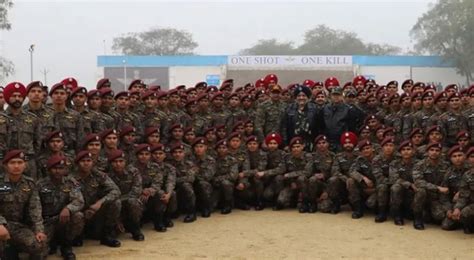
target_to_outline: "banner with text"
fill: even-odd
[[[276,56],[270,55],[268,56],[228,56],[228,61],[227,65],[230,67],[240,68],[251,67],[300,67],[304,68],[317,67],[343,67],[352,66],[352,56],[342,56],[338,55],[326,56]]]

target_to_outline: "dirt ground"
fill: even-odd
[[[235,211],[229,215],[214,214],[208,219],[199,218],[193,224],[185,224],[180,220],[175,220],[175,226],[165,233],[154,232],[151,225],[144,226],[145,242],[134,242],[128,234],[121,234],[122,248],[109,248],[99,245],[99,241],[87,241],[83,248],[74,248],[78,259],[213,259],[335,259],[458,259],[474,259],[474,235],[466,235],[461,231],[446,232],[435,226],[427,225],[425,231],[415,231],[408,220],[404,227],[395,226],[391,220],[381,224],[374,223],[373,216],[368,215],[358,220],[352,220],[348,211],[335,215],[318,213],[314,214],[300,214],[294,210],[286,210],[277,212],[267,209],[261,212],[251,211]],[[51,259],[60,259],[58,256]]]

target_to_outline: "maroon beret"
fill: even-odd
[[[420,128],[416,128],[412,130],[409,136],[409,138],[413,138],[414,136],[415,135],[420,134],[418,135],[423,135],[423,130]]]
[[[256,136],[252,135],[248,137],[247,136],[246,143],[247,144],[250,142],[257,142],[258,144],[258,138]]]
[[[178,95],[178,89],[172,89],[168,91],[168,96],[174,95]]]
[[[448,97],[446,92],[442,91],[443,92],[440,92],[435,95],[434,102],[436,103],[442,98],[446,98]]]
[[[470,157],[473,153],[474,155],[474,146],[472,146],[467,150],[466,155],[468,157]]]
[[[73,97],[77,94],[83,94],[87,96],[87,89],[84,87],[81,86],[76,88],[71,92],[71,97]]]
[[[30,83],[26,86],[26,93],[28,94],[31,89],[35,87],[38,87],[42,89],[44,87],[42,82],[40,81],[34,81]]]
[[[173,144],[170,148],[170,152],[174,152],[176,150],[184,150],[184,145],[180,142]]]
[[[433,132],[436,131],[442,133],[442,131],[441,127],[437,125],[432,125],[434,126],[429,127],[426,132],[426,136],[427,136]]]
[[[143,81],[140,79],[136,79],[132,81],[129,85],[128,90],[129,90],[135,85],[143,85],[143,86],[145,85]]]
[[[448,153],[448,157],[451,157],[453,153],[458,152],[464,152],[464,151],[462,147],[458,145],[455,145],[449,149]]]
[[[199,82],[195,84],[195,88],[197,89],[198,88],[207,88],[207,83],[205,82]]]
[[[9,150],[5,155],[3,159],[3,164],[7,164],[10,160],[18,158],[24,160],[25,160],[25,155],[23,151],[24,150]]]
[[[155,144],[150,147],[150,152],[160,151],[165,152],[165,146],[163,144],[159,143],[157,144]]]
[[[143,100],[149,97],[157,97],[157,96],[156,92],[150,89],[148,90],[147,90],[141,95],[141,99]]]
[[[441,150],[442,148],[442,147],[441,143],[435,142],[428,144],[426,148],[426,152],[427,151],[432,148],[437,148]]]
[[[183,129],[183,125],[181,124],[175,123],[177,124],[173,124],[169,129],[169,133],[170,133],[175,129]]]
[[[100,142],[100,136],[94,133],[91,133],[89,134],[85,137],[83,142],[84,148],[91,142]]]
[[[159,128],[157,127],[147,127],[146,129],[145,127],[144,133],[144,137],[146,138],[153,134],[154,133],[159,133]]]
[[[124,96],[125,97],[130,97],[130,95],[129,91],[121,91],[117,93],[116,94],[114,97],[115,100],[119,98]]]
[[[453,92],[455,93],[452,93],[448,96],[447,101],[449,101],[453,98],[461,98],[461,95],[457,92]]]
[[[215,149],[217,149],[221,146],[223,146],[227,147],[228,144],[226,140],[225,139],[221,139],[223,140],[218,141],[215,146]]]
[[[95,96],[100,97],[101,95],[100,91],[98,90],[91,90],[87,93],[87,97],[90,98]]]
[[[210,131],[214,132],[217,130],[213,127],[209,127],[211,128],[207,128],[204,132],[204,135],[206,135],[210,132],[212,132]]]
[[[120,131],[120,137],[122,137],[129,134],[133,132],[136,132],[136,128],[130,125],[125,125],[125,127],[124,125]]]
[[[157,99],[162,99],[160,98],[168,97],[168,92],[164,91],[158,91],[156,95],[157,97]]]
[[[57,90],[62,89],[66,91],[67,91],[67,90],[66,86],[62,83],[57,83],[53,85],[50,90],[49,95],[52,96],[52,94]]]
[[[105,87],[103,89],[102,87],[99,91],[101,97],[108,96],[114,96],[114,92],[111,88]]]
[[[466,130],[461,130],[461,132],[460,130],[456,136],[456,140],[459,140],[461,138],[468,138],[469,140],[470,136],[469,132],[465,131]]]
[[[413,148],[413,144],[410,140],[406,140],[404,141],[399,145],[398,150],[399,151],[401,151],[404,147],[408,147]]]
[[[363,140],[359,142],[357,146],[359,150],[361,150],[365,147],[367,146],[371,146],[372,144],[369,140],[365,139],[367,140]]]
[[[314,143],[316,144],[320,141],[325,140],[323,141],[327,141],[327,137],[324,135],[319,135],[314,139]]]
[[[298,137],[294,137],[290,140],[289,147],[291,148],[293,145],[298,144],[304,144],[303,139],[302,137],[296,136]]]
[[[193,147],[198,144],[207,144],[207,140],[203,137],[198,137],[194,139],[191,145],[193,146],[191,147]]]
[[[390,143],[395,144],[395,139],[392,137],[386,137],[388,138],[384,138],[381,143],[380,145],[383,147],[384,145]]]
[[[115,134],[118,136],[118,134],[117,130],[110,128],[108,129],[103,130],[100,134],[100,137],[103,139],[105,139],[108,135]]]
[[[241,139],[241,135],[239,133],[235,132],[234,132],[230,134],[227,139],[229,141],[234,138],[238,138]]]
[[[74,162],[77,163],[86,158],[92,158],[92,154],[89,152],[84,150],[77,153],[77,154],[75,158]]]
[[[57,130],[55,131],[49,132],[45,135],[44,140],[45,142],[49,142],[51,139],[55,138],[59,138],[63,139],[63,135],[61,131]]]
[[[435,92],[430,90],[426,91],[422,94],[422,97],[423,99],[429,97],[434,98],[435,94]]]
[[[125,159],[125,155],[123,151],[121,150],[113,150],[115,151],[111,151],[108,155],[108,158],[107,158],[109,162],[111,162],[119,158],[121,158]]]
[[[58,165],[65,167],[66,165],[66,157],[65,157],[61,155],[52,155],[47,161],[46,165],[47,169],[50,169]]]
[[[195,99],[191,99],[187,101],[185,105],[186,108],[192,105],[197,105],[197,100]]]
[[[222,98],[224,97],[224,93],[219,91],[219,92],[214,93],[211,97],[210,100],[211,101],[212,101],[216,98],[218,97],[222,97]]]
[[[138,144],[137,146],[136,144],[135,150],[135,154],[137,154],[143,151],[146,151],[151,152],[151,149],[149,144]]]
[[[109,86],[110,88],[110,80],[107,78],[103,78],[99,80],[96,85],[96,89],[98,89],[98,90],[102,88],[103,86],[104,88],[106,84],[108,88]]]
[[[196,101],[199,101],[203,99],[208,99],[208,94],[206,93],[201,93],[201,94],[197,96]]]

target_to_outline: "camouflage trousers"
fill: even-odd
[[[461,210],[461,222],[464,227],[469,227],[471,230],[474,229],[474,203],[468,205]]]
[[[331,211],[332,207],[332,201],[330,200],[328,196],[324,199],[320,198],[323,193],[327,192],[327,188],[328,184],[322,180],[318,179],[314,176],[313,176],[309,178],[308,183],[305,190],[303,190],[303,198],[311,202],[312,202],[316,203],[318,211],[325,213],[327,213]]]
[[[193,184],[188,182],[185,182],[181,183],[177,183],[176,187],[178,203],[178,207],[184,211],[186,213],[191,213],[195,211],[196,200],[196,196],[194,191]]]
[[[101,207],[91,218],[87,219],[86,214],[85,215],[85,227],[84,225],[86,235],[91,237],[100,239],[107,235],[110,235],[110,233],[114,232],[120,216],[121,210],[121,202],[118,198],[118,200],[104,202]]]
[[[197,203],[201,209],[210,209],[212,205],[211,200],[212,198],[213,188],[211,183],[207,181],[203,180],[197,180],[194,185],[194,188],[196,192]]]
[[[177,210],[178,205],[176,193],[172,192],[169,200],[166,204],[165,202],[161,200],[160,196],[157,194],[149,198],[145,205],[144,212],[149,219],[153,219],[153,216],[157,215],[161,215],[165,214],[169,216],[175,213]]]
[[[228,180],[225,180],[221,181],[214,181],[213,184],[212,204],[212,208],[216,208],[219,204],[223,204],[226,206],[232,206],[233,202],[234,187],[234,183]]]
[[[422,214],[427,213],[425,214],[436,223],[440,223],[446,218],[446,214],[450,207],[450,205],[446,205],[440,202],[438,195],[428,191],[422,188],[418,188],[414,195],[413,206],[413,210],[414,214]]]
[[[252,202],[254,198],[254,188],[253,186],[247,178],[245,178],[238,181],[237,180],[237,184],[241,183],[244,184],[244,189],[240,190],[236,188],[234,188],[234,202],[235,202],[237,206],[239,206],[247,204],[252,204]]]
[[[8,222],[6,227],[10,235],[10,240],[8,240],[8,246],[12,246],[13,248],[19,252],[24,252],[30,255],[30,259],[42,259],[42,256],[45,250],[47,250],[47,245],[46,241],[42,242],[38,242],[32,229],[25,225],[17,222]],[[0,257],[5,253],[4,251],[7,246],[4,241],[0,241]]]
[[[347,179],[348,199],[349,201],[353,206],[365,201],[365,205],[370,209],[375,209],[377,205],[377,197],[376,188],[370,188],[366,187],[365,183],[358,182],[352,178]]]
[[[403,187],[401,184],[396,183],[391,186],[390,191],[390,210],[394,213],[401,213],[402,209],[405,213],[405,215],[410,215],[410,214],[413,209],[413,204],[415,192],[412,189]]]
[[[390,185],[388,184],[380,184],[376,186],[376,195],[377,205],[379,210],[384,211],[388,210],[388,207],[390,199]]]
[[[327,188],[328,195],[329,199],[333,202],[337,201],[342,204],[345,202],[347,202],[348,192],[346,184],[347,176],[346,178],[342,178],[335,176],[329,178]]]
[[[70,221],[67,223],[60,223],[57,218],[50,220],[46,218],[44,220],[45,233],[47,236],[47,244],[51,244],[53,243],[62,246],[71,246],[72,240],[78,236],[80,236],[84,228],[84,214],[81,212],[77,212],[70,215]],[[47,246],[44,251],[44,255],[47,255]]]
[[[283,189],[283,176],[279,175],[273,177],[265,176],[262,178],[252,178],[251,180],[253,185],[255,197],[258,202],[264,200],[270,202],[274,202],[277,194]]]
[[[130,225],[139,224],[142,216],[143,210],[143,203],[138,199],[140,198],[124,198],[122,199],[121,200],[121,219],[123,223]]]
[[[299,201],[303,199],[303,195],[299,196],[301,192],[306,189],[307,181],[306,177],[302,176],[299,177],[295,179],[288,179],[284,180],[284,185],[283,189],[279,192],[276,203],[281,206],[284,207],[290,207],[295,204]]]

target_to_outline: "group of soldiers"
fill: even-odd
[[[474,232],[474,128],[474,86],[462,90],[456,85],[448,85],[442,91],[428,84],[406,80],[400,86],[396,80],[383,85],[359,75],[342,86],[334,76],[322,82],[308,80],[282,88],[276,75],[270,74],[255,82],[236,87],[231,79],[224,81],[219,88],[200,81],[193,87],[179,86],[167,91],[138,79],[131,82],[127,91],[114,92],[109,79],[99,80],[95,89],[89,90],[79,85],[74,78],[67,78],[49,88],[38,81],[25,85],[13,81],[0,90],[0,100],[8,105],[0,114],[0,155],[3,165],[0,174],[0,259],[17,259],[20,252],[28,253],[31,259],[43,259],[59,250],[64,259],[75,259],[72,246],[82,246],[84,238],[97,239],[106,246],[119,247],[118,233],[128,232],[136,242],[145,240],[141,227],[150,220],[157,232],[165,232],[174,225],[172,221],[182,215],[185,223],[195,222],[198,213],[205,219],[218,209],[221,214],[229,214],[235,208],[246,210],[297,208],[300,213],[320,212],[337,214],[345,204],[351,205],[353,219],[361,218],[368,209],[375,213],[375,223],[385,222],[391,214],[396,225],[403,225],[405,219],[413,219],[414,228],[422,230],[426,222],[438,224],[445,230],[463,229],[466,234]]]

